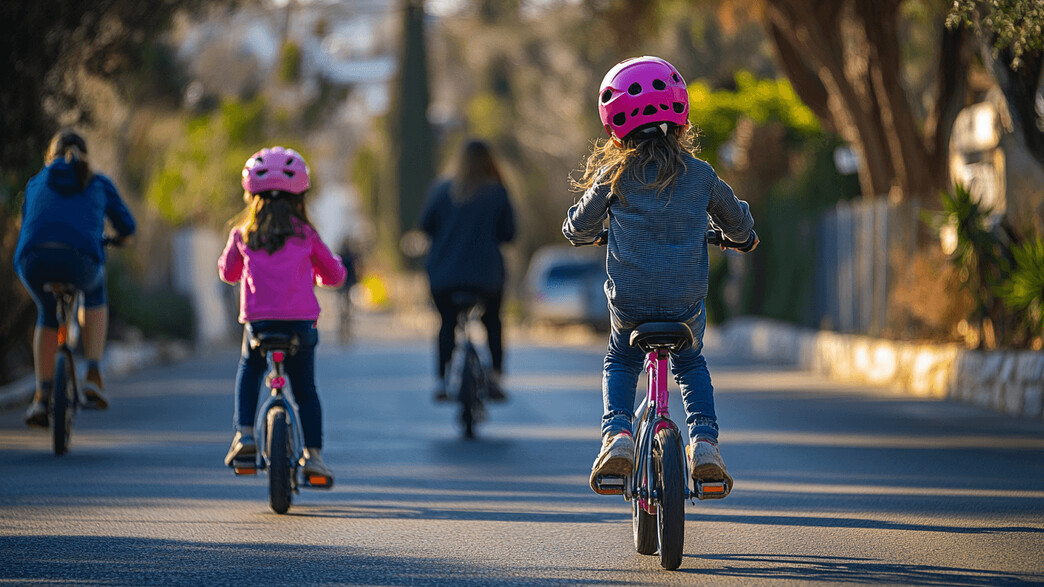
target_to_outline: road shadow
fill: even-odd
[[[751,580],[778,580],[804,583],[808,582],[907,585],[932,585],[965,587],[1040,584],[1044,579],[1044,575],[1036,575],[944,566],[890,563],[868,558],[777,554],[731,554],[727,555],[686,555],[687,559],[706,564],[703,568],[682,567],[679,571],[706,579],[717,577],[736,577]]]
[[[125,537],[29,535],[25,536],[0,536],[0,575],[4,582],[33,584],[78,582],[111,585],[316,585],[339,584],[366,585],[548,585],[584,585],[601,583],[597,580],[565,579],[538,576],[516,568],[498,568],[477,563],[463,564],[457,559],[411,556],[408,552],[392,556],[376,554],[355,546],[300,545],[275,543],[253,544]]]

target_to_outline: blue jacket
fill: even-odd
[[[444,180],[435,184],[429,193],[427,205],[422,215],[421,227],[431,240],[426,266],[432,291],[436,292],[465,287],[492,293],[503,289],[505,279],[504,262],[498,245],[513,239],[515,231],[514,214],[506,191],[501,184],[490,184],[479,188],[470,201],[456,203],[450,195],[451,180]]]
[[[658,320],[682,320],[690,316],[707,294],[709,269],[706,236],[709,215],[729,239],[743,243],[749,238],[754,222],[746,202],[739,200],[731,189],[706,162],[687,155],[685,171],[678,176],[673,186],[660,194],[625,174],[620,183],[627,205],[603,183],[590,188],[568,212],[562,228],[564,236],[574,244],[590,244],[602,232],[604,220],[608,219],[607,265],[608,278],[605,288],[611,311],[631,322]],[[645,182],[652,182],[656,176],[657,165],[651,164],[645,168]]]
[[[63,159],[58,159],[32,178],[27,184],[22,212],[22,223],[14,259],[16,267],[24,254],[43,243],[59,243],[68,245],[86,254],[101,263],[106,259],[102,243],[106,217],[122,238],[135,232],[135,221],[110,179],[96,173],[85,188],[81,189],[75,169]]]

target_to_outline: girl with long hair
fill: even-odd
[[[232,467],[233,460],[250,459],[258,453],[253,429],[260,390],[268,360],[260,350],[251,348],[250,340],[256,335],[268,332],[298,337],[298,351],[286,357],[285,367],[300,414],[305,446],[304,476],[324,476],[332,486],[333,478],[320,453],[323,444],[321,407],[315,383],[314,359],[319,336],[315,325],[321,311],[314,290],[315,285],[337,287],[345,281],[346,271],[339,257],[330,251],[310,222],[304,204],[304,197],[310,185],[310,170],[302,157],[293,150],[277,146],[260,150],[248,159],[242,173],[242,185],[247,206],[230,232],[227,244],[218,262],[221,279],[230,284],[241,283],[239,320],[245,327],[236,385],[234,416],[235,434],[224,463]]]
[[[706,321],[704,302],[708,288],[707,229],[709,215],[730,240],[747,243],[743,250],[752,250],[758,244],[748,204],[736,198],[731,188],[717,176],[709,164],[696,158],[695,139],[688,120],[689,103],[684,80],[670,62],[654,57],[641,57],[620,62],[605,75],[598,94],[599,115],[609,138],[597,143],[575,188],[584,194],[569,210],[563,225],[564,236],[575,244],[592,244],[600,239],[608,218],[606,293],[612,323],[603,372],[602,446],[591,470],[591,488],[598,492],[595,481],[599,475],[630,475],[633,465],[632,421],[637,381],[645,359],[644,352],[629,345],[630,333],[642,322],[667,321],[687,323],[695,339],[691,348],[671,354],[671,367],[680,387],[687,417],[689,474],[697,481],[725,481],[728,492],[733,484],[717,448],[718,432],[710,376],[701,350]]]

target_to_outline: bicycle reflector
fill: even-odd
[[[272,378],[271,385],[276,388],[282,388],[286,386],[286,380],[283,376]]]
[[[282,363],[284,360],[285,356],[284,352],[280,351],[276,351],[272,353],[273,359],[273,361],[277,363]]]

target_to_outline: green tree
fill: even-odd
[[[398,205],[398,228],[401,233],[416,226],[424,203],[428,186],[434,176],[434,150],[432,130],[427,115],[430,100],[427,59],[424,31],[424,0],[404,0],[403,38],[400,59],[400,68],[396,86],[395,101],[390,119]]]

